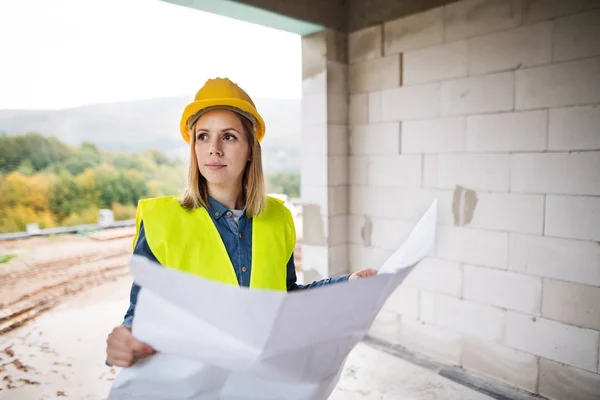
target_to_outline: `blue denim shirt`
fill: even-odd
[[[223,204],[211,198],[208,211],[223,241],[234,268],[239,285],[245,287],[249,287],[252,262],[252,220],[243,213],[236,224],[232,214]],[[296,284],[297,280],[293,253],[287,265],[287,290],[292,291],[309,289],[331,284],[348,281],[349,274],[324,279],[305,285]],[[158,261],[152,252],[146,239],[142,220],[137,241],[133,253],[137,255],[144,256],[157,263]],[[131,326],[134,316],[135,308],[140,286],[133,282],[130,293],[130,305],[125,315],[123,324]],[[241,270],[244,265],[246,267],[245,271]]]

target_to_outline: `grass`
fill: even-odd
[[[16,257],[16,255],[12,254],[0,254],[0,264],[3,263],[5,263]]]

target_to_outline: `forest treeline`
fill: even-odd
[[[47,137],[34,133],[15,136],[0,135],[0,233],[24,231],[27,224],[38,223],[41,228],[97,223],[99,209],[112,209],[116,220],[135,218],[135,206],[140,198],[180,193],[185,182],[187,167],[181,159],[169,157],[157,149],[134,153],[104,151],[89,141],[77,146],[70,146],[53,137]],[[298,174],[279,173],[267,176],[268,191],[288,194],[293,197],[299,196],[300,179]]]

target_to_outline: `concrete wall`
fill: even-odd
[[[349,114],[348,197],[347,235],[350,269],[380,265],[405,238],[410,228],[434,198],[439,200],[439,234],[435,254],[420,265],[386,305],[373,327],[372,335],[552,399],[599,399],[600,395],[600,45],[600,1],[522,0],[466,0],[354,32],[348,35]]]

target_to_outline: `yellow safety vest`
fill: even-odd
[[[163,266],[183,271],[208,279],[239,286],[234,269],[224,244],[216,227],[207,210],[202,207],[189,211],[183,208],[175,196],[167,196],[140,200],[137,207],[135,245],[142,220],[147,241],[152,252],[156,258]],[[266,207],[261,214],[252,218],[252,259],[250,288],[267,289],[283,291],[287,290],[287,264],[294,250],[296,239],[296,234],[292,215],[279,199],[267,197]]]

